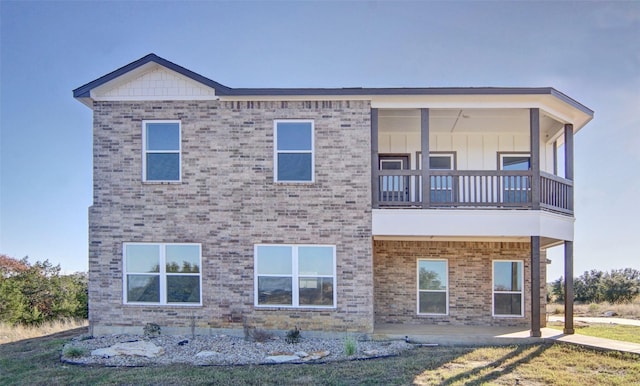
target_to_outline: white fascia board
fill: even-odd
[[[521,210],[440,210],[400,209],[373,209],[372,214],[372,230],[373,236],[407,236],[478,237],[524,237],[537,236],[572,241],[574,234],[574,218],[543,211]]]

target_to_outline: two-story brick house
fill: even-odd
[[[171,333],[189,329],[242,329],[244,322],[259,328],[371,333],[382,324],[522,326],[538,337],[544,324],[546,248],[564,243],[566,277],[572,278],[573,204],[573,135],[592,119],[593,111],[552,88],[349,88],[327,89],[232,89],[151,54],[74,90],[74,97],[93,109],[94,198],[89,213],[89,295],[91,328],[96,335],[119,331],[137,331],[148,322],[155,322]],[[571,304],[568,305],[566,331],[572,332]]]

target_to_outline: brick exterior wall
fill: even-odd
[[[531,305],[530,258],[530,243],[496,242],[442,242],[420,241],[376,241],[374,243],[374,305],[375,323],[455,325],[510,326],[530,326]],[[524,290],[525,308],[524,317],[492,317],[492,260],[522,260],[524,264]],[[449,274],[449,316],[417,315],[417,261],[420,258],[447,259]],[[546,277],[546,254],[543,250],[541,254],[541,324],[545,327],[546,286],[544,282]]]
[[[355,331],[372,332],[373,326],[370,154],[370,104],[364,101],[286,102],[167,101],[163,102],[94,102],[94,201],[89,214],[89,282],[90,322],[95,335],[135,328],[139,330],[150,321],[164,328],[241,328],[243,319],[262,328],[287,329],[297,326],[303,330]],[[254,245],[260,243],[313,244],[336,244],[337,264],[337,308],[317,310],[271,308],[258,310],[254,306]],[[190,242],[202,244],[202,307],[123,305],[122,249],[125,242]],[[314,119],[315,125],[315,184],[273,184],[273,119]],[[182,120],[182,183],[142,183],[142,120]]]

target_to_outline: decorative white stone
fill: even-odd
[[[91,351],[91,356],[96,356],[104,358],[108,358],[110,357],[119,355],[119,353],[115,350],[109,347],[108,348],[104,348],[96,349]]]
[[[90,355],[94,356],[109,357],[120,355],[139,356],[151,358],[159,356],[164,353],[164,349],[150,342],[142,341],[138,341],[134,342],[119,343],[107,348],[97,349],[92,351]]]
[[[276,356],[270,356],[266,358],[267,363],[268,362],[281,363],[300,360],[300,357],[296,355],[278,355]]]
[[[215,357],[224,355],[214,351],[202,351],[195,354],[196,358],[206,358]]]
[[[304,361],[318,360],[330,355],[331,352],[327,350],[322,350],[324,351],[315,351],[308,354],[303,360]]]
[[[379,355],[379,351],[375,349],[371,349],[373,350],[365,350],[364,349],[363,354],[369,357],[377,356]]]

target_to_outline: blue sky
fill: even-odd
[[[385,2],[381,1],[325,2],[118,2],[0,1],[0,252],[18,258],[28,255],[32,261],[48,259],[69,272],[87,270],[87,209],[92,202],[91,110],[72,98],[71,90],[151,52],[230,87],[309,87],[552,86],[595,110],[595,119],[576,136],[576,205],[575,272],[630,267],[640,269],[640,253],[634,243],[640,235],[640,114],[640,2]],[[552,250],[549,280],[562,275],[562,254]]]

